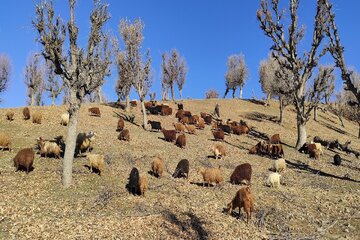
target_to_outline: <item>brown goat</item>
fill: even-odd
[[[213,135],[215,140],[219,140],[223,141],[224,139],[224,131],[220,130],[214,130],[216,131],[212,131]]]
[[[122,131],[124,128],[125,124],[123,119],[121,118],[120,117],[117,123],[117,127],[116,131]]]
[[[315,158],[313,159],[319,160],[320,158],[321,153],[319,149],[313,149],[309,150],[309,157],[311,158]]]
[[[205,115],[207,116],[203,117],[206,124],[209,125],[211,124],[213,119],[211,115]]]
[[[165,141],[172,142],[174,142],[176,139],[176,130],[167,130],[163,128],[162,130],[164,137]]]
[[[140,196],[141,194],[144,198],[145,195],[145,192],[148,188],[148,179],[146,175],[142,175],[141,177],[140,175],[139,184]]]
[[[184,116],[180,119],[180,123],[184,124],[188,124],[189,122],[189,118],[185,116]]]
[[[164,170],[165,166],[164,164],[164,160],[157,156],[156,156],[153,161],[151,165],[152,173],[156,176],[160,178],[162,177]]]
[[[280,141],[280,135],[278,134],[274,134],[274,135],[270,137],[269,142],[271,144],[280,144],[281,139]]]
[[[41,124],[42,118],[42,114],[38,112],[34,113],[33,112],[32,118],[32,122],[36,124]]]
[[[131,100],[130,102],[130,106],[133,107],[137,107],[137,100]]]
[[[27,175],[32,168],[32,167],[35,155],[34,150],[30,148],[27,148],[20,150],[16,155],[13,160],[14,162],[14,166],[16,169],[16,171],[20,170],[20,168],[25,168],[26,170]]]
[[[212,150],[214,154],[216,160],[220,157],[220,158],[224,158],[226,155],[226,151],[224,145],[220,143],[215,143],[213,147],[212,146]]]
[[[235,169],[230,178],[230,182],[233,184],[237,184],[244,183],[249,184],[251,180],[252,170],[252,168],[250,164],[248,163],[243,163],[245,164],[238,165]]]
[[[166,105],[162,105],[161,108],[161,115],[166,116],[172,115],[172,108]]]
[[[28,107],[25,107],[23,110],[24,121],[25,120],[29,120],[30,118],[30,111]]]
[[[197,124],[196,125],[197,128],[201,130],[203,130],[205,127],[205,123],[204,119],[200,117]]]
[[[4,133],[0,133],[0,146],[2,149],[3,152],[6,149],[10,150],[9,151],[10,153],[11,149],[11,141],[10,137],[6,134]]]
[[[127,129],[123,129],[120,133],[118,137],[119,140],[130,141],[130,137],[129,130]]]
[[[219,184],[224,181],[220,168],[220,165],[219,168],[201,168],[197,171],[203,176],[204,183],[203,181],[203,185],[204,187],[206,182],[208,185],[209,186],[212,182],[216,182],[214,183]]]
[[[14,112],[10,111],[9,110],[6,114],[6,119],[10,121],[13,121],[14,119]]]
[[[196,127],[193,125],[188,125],[186,124],[185,126],[188,133],[191,134],[196,134]]]
[[[91,107],[93,108],[89,108],[88,111],[89,113],[90,111],[90,116],[92,116],[101,117],[101,113],[99,108],[97,107]]]
[[[251,218],[251,216],[254,211],[254,196],[252,192],[251,191],[249,186],[246,187],[244,187],[237,191],[237,192],[235,196],[231,202],[227,205],[227,212],[228,214],[232,213],[233,208],[234,209],[239,208],[239,214],[240,216],[241,208],[243,208],[247,216],[247,224]]]
[[[180,133],[185,132],[185,126],[181,123],[173,123],[173,125],[177,133]]]
[[[186,144],[186,138],[185,134],[182,134],[177,137],[175,145],[176,145],[181,148],[185,148]]]

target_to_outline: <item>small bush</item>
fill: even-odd
[[[205,94],[206,99],[217,98],[219,97],[219,92],[218,94],[217,90],[213,89],[209,89]]]

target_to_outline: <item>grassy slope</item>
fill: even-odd
[[[74,162],[74,185],[69,189],[63,189],[60,184],[61,176],[61,160],[36,156],[34,165],[35,170],[28,175],[22,172],[15,173],[11,160],[19,149],[33,146],[37,137],[53,138],[58,135],[66,135],[66,128],[59,124],[61,114],[66,111],[65,107],[31,107],[32,112],[39,111],[43,112],[43,124],[37,125],[21,119],[21,109],[15,109],[15,119],[12,123],[5,120],[6,109],[0,109],[0,131],[12,136],[14,152],[0,152],[0,238],[19,238],[35,237],[63,239],[80,239],[112,237],[127,238],[143,237],[168,238],[180,237],[189,239],[203,235],[212,239],[227,238],[256,239],[276,236],[284,238],[296,238],[316,236],[320,238],[332,238],[347,237],[354,239],[359,236],[360,228],[359,217],[360,183],[342,179],[345,175],[360,182],[359,159],[341,154],[344,159],[342,167],[335,167],[331,163],[334,152],[326,150],[320,161],[310,161],[307,156],[299,153],[293,148],[296,142],[295,112],[289,108],[285,111],[285,125],[280,127],[276,122],[278,112],[277,103],[273,102],[270,108],[239,100],[185,100],[184,107],[194,113],[211,112],[216,102],[220,102],[220,112],[223,119],[246,120],[257,132],[271,135],[279,132],[284,144],[286,159],[293,164],[310,164],[308,170],[290,166],[282,177],[285,184],[278,189],[267,188],[264,184],[272,163],[271,159],[247,154],[249,148],[260,140],[255,136],[225,136],[228,156],[225,160],[216,160],[207,157],[213,144],[210,126],[194,135],[187,135],[187,145],[184,150],[162,140],[162,133],[146,132],[139,127],[126,123],[131,135],[131,142],[119,142],[115,131],[117,120],[113,112],[120,110],[105,106],[99,106],[102,112],[102,118],[90,117],[87,112],[88,105],[82,106],[78,131],[94,131],[99,135],[94,144],[94,152],[109,154],[114,165],[101,177],[88,171],[85,158],[77,158]],[[203,181],[195,169],[202,166],[221,166],[227,181],[235,166],[248,161],[253,166],[252,189],[255,195],[255,214],[250,224],[244,223],[242,214],[240,220],[224,214],[223,209],[235,194],[239,187],[226,182],[220,188],[205,187],[195,184]],[[360,142],[356,137],[358,130],[356,125],[345,121],[346,129],[341,127],[336,117],[330,113],[319,112],[319,122],[310,121],[307,127],[309,139],[316,135],[329,139],[338,138],[341,143],[351,138],[353,148],[360,150]],[[168,171],[162,179],[157,179],[149,175],[150,189],[144,198],[130,195],[125,190],[128,174],[133,166],[139,167],[141,175],[148,173],[152,159],[157,153],[165,159]],[[171,173],[182,158],[190,160],[190,181],[171,179]],[[172,127],[175,117],[149,116],[153,120],[160,120],[167,129]],[[140,107],[132,109],[137,121],[141,123]]]

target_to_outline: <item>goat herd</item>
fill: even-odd
[[[197,130],[204,130],[206,125],[211,125],[215,143],[212,148],[215,159],[226,157],[226,148],[220,141],[225,141],[225,134],[233,134],[238,135],[251,133],[252,130],[245,121],[236,122],[229,119],[225,123],[220,119],[218,105],[216,107],[214,113],[200,113],[200,116],[194,115],[189,111],[184,110],[184,106],[180,103],[175,117],[179,120],[173,123],[174,129],[166,129],[161,126],[161,122],[148,120],[148,124],[152,131],[162,131],[165,141],[174,142],[179,148],[186,148],[186,133],[195,135]],[[227,206],[227,212],[231,213],[234,208],[244,208],[248,222],[254,209],[254,196],[250,187],[252,168],[248,162],[237,166],[230,177],[230,183],[245,185],[237,191],[234,198]],[[269,176],[266,183],[271,187],[280,187],[280,173],[286,169],[286,162],[284,158],[284,152],[279,134],[275,134],[266,141],[260,141],[249,150],[249,154],[266,155],[274,159],[273,164],[273,172]],[[316,136],[311,143],[306,143],[298,151],[308,154],[310,158],[319,159],[322,152],[322,146],[332,149],[336,148],[347,153],[352,153],[358,158],[360,154],[349,146],[351,141],[341,144],[336,140],[330,141],[324,140]],[[41,156],[61,158],[65,150],[65,141],[61,135],[51,140],[46,140],[41,137],[37,138],[37,148]],[[148,180],[146,175],[140,176],[138,169],[134,167],[130,172],[129,181],[126,187],[130,193],[143,196],[148,187]],[[24,148],[17,153],[13,160],[16,171],[20,170],[31,171],[35,155],[33,148]],[[90,152],[93,148],[92,144],[95,139],[96,134],[91,131],[86,133],[79,133],[76,140],[75,157],[80,156],[85,152]],[[100,176],[107,165],[111,164],[110,158],[106,155],[86,153],[86,157],[89,162],[90,171],[96,170]],[[224,181],[220,167],[218,168],[199,168],[198,173],[202,175],[204,181],[208,186],[213,183],[219,184]],[[158,105],[154,102],[146,102],[145,107],[148,114],[158,114],[166,116],[172,116],[172,108],[165,104]],[[178,178],[188,178],[189,170],[189,163],[188,159],[181,159],[171,177]],[[153,160],[151,166],[152,173],[155,177],[162,178],[165,166],[164,160],[160,156],[156,156]],[[120,140],[130,141],[130,131],[125,128],[125,121],[120,116],[116,131],[120,132],[118,138]],[[11,152],[11,138],[7,135],[0,132],[0,146],[3,150],[7,149]],[[88,109],[91,116],[101,117],[100,109],[96,106]],[[69,114],[64,112],[61,116],[61,125],[67,125],[69,121]],[[41,113],[34,113],[32,117],[33,123],[41,124]],[[30,110],[26,106],[23,110],[24,121],[30,119]],[[341,158],[337,153],[334,158],[334,165],[341,165]],[[6,113],[6,118],[11,122],[14,118],[14,113],[10,111]],[[137,103],[132,102],[132,106]]]

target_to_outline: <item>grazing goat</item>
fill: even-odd
[[[260,154],[258,155],[262,154],[262,150],[265,143],[261,141],[259,142],[255,145],[249,149],[249,154]]]
[[[14,166],[16,169],[16,171],[20,170],[20,168],[25,168],[26,170],[27,175],[32,168],[32,167],[35,155],[34,150],[30,148],[27,148],[20,150],[16,155],[13,160],[14,162]]]
[[[235,196],[232,201],[228,204],[227,205],[227,214],[231,214],[233,209],[239,208],[239,216],[241,212],[241,208],[243,208],[247,216],[247,224],[251,218],[251,216],[254,211],[254,196],[249,186],[246,187],[244,187],[237,191],[236,195]]]
[[[251,165],[248,163],[243,163],[245,164],[238,165],[230,177],[230,182],[233,184],[242,184],[242,183],[246,184],[250,184],[251,181],[252,169]]]
[[[40,150],[40,155],[44,155],[45,157],[46,158],[49,154],[55,156],[56,158],[60,158],[62,151],[59,145],[55,142],[45,140],[41,137],[40,137],[37,139],[37,143]]]
[[[133,167],[130,173],[128,185],[127,183],[126,187],[128,190],[128,191],[134,195],[138,195],[140,191],[140,185],[139,187],[140,178],[138,169],[135,167]]]
[[[199,120],[197,124],[196,125],[197,128],[201,130],[203,130],[205,127],[205,122],[203,118],[199,118]]]
[[[232,129],[231,126],[227,125],[219,124],[218,127],[218,129],[220,129],[225,133],[231,134],[232,133]]]
[[[166,105],[162,105],[161,108],[161,115],[166,116],[172,115],[172,108]]]
[[[36,124],[41,124],[42,116],[42,114],[38,112],[34,113],[33,112],[32,118],[32,122]]]
[[[320,158],[321,153],[319,149],[313,149],[309,150],[309,157],[311,158],[315,158],[313,159],[319,160]]]
[[[131,100],[130,102],[130,106],[133,107],[137,107],[137,100]]]
[[[185,126],[181,123],[173,123],[173,125],[177,133],[181,133],[185,132]]]
[[[248,134],[250,130],[247,126],[239,125],[241,126],[236,125],[232,125],[231,128],[234,134],[239,135],[244,134]]]
[[[177,137],[175,145],[181,148],[185,148],[186,144],[186,138],[185,134],[182,134]]]
[[[90,170],[92,173],[94,168],[98,170],[100,176],[105,169],[107,161],[108,162],[109,162],[109,158],[106,154],[106,156],[99,154],[87,154],[86,157],[89,162]]]
[[[273,171],[281,173],[281,172],[286,170],[286,162],[284,158],[279,158],[281,159],[274,160],[273,163]]]
[[[334,165],[339,166],[341,165],[341,162],[342,160],[339,154],[335,154],[334,157]]]
[[[186,124],[185,126],[188,133],[191,134],[196,134],[196,127],[193,125],[188,125]]]
[[[128,129],[124,129],[119,133],[118,138],[119,140],[130,141],[130,134]]]
[[[219,168],[201,168],[197,171],[203,176],[204,183],[203,181],[203,185],[204,187],[206,182],[208,186],[213,182],[216,182],[214,183],[219,184],[224,181],[220,168],[220,165]]]
[[[180,120],[179,122],[183,124],[188,124],[189,122],[189,117],[183,116]]]
[[[268,149],[270,150],[266,153],[272,157],[278,158],[280,157],[284,157],[284,152],[281,144],[268,144]]]
[[[163,128],[162,130],[164,137],[165,141],[172,142],[174,142],[176,139],[176,130],[167,130]]]
[[[209,125],[211,124],[213,119],[211,115],[205,115],[207,116],[203,117],[206,124]]]
[[[141,177],[140,175],[139,185],[140,195],[144,197],[145,196],[145,192],[148,188],[148,179],[146,175],[142,175]]]
[[[22,112],[23,112],[24,121],[25,120],[29,120],[30,118],[30,111],[28,107],[25,107]]]
[[[10,137],[6,134],[4,133],[0,133],[0,146],[2,149],[3,152],[6,149],[10,150],[9,151],[10,153],[11,149],[11,143],[12,145]]]
[[[10,111],[9,110],[6,114],[6,119],[10,121],[13,121],[14,119],[14,112]]]
[[[165,166],[164,161],[164,160],[157,156],[156,156],[153,161],[151,165],[152,173],[159,178],[161,178],[163,174]]]
[[[189,172],[189,161],[186,159],[182,159],[177,165],[177,166],[172,176],[172,177],[177,178],[187,178],[188,180]]]
[[[78,134],[77,137],[76,142],[75,155],[82,154],[82,152],[88,151],[92,150],[91,144],[95,139],[96,134],[92,131],[85,133],[83,132]]]
[[[64,113],[61,115],[61,119],[60,124],[64,126],[67,126],[69,122],[69,113]]]
[[[117,127],[116,131],[120,132],[121,131],[124,129],[125,124],[123,118],[120,117],[117,123]]]
[[[270,173],[269,177],[268,175],[267,183],[266,181],[267,186],[272,187],[276,187],[276,188],[280,186],[280,179],[281,175],[279,173],[275,172],[274,173]]]
[[[213,135],[215,140],[219,140],[223,141],[224,139],[224,131],[220,130],[214,130],[216,131],[212,131]]]
[[[198,123],[198,119],[199,119],[197,115],[192,115],[194,116],[189,117],[189,124],[194,125],[196,125]]]
[[[274,134],[274,135],[270,137],[269,142],[271,144],[279,144],[281,143],[280,136],[279,134]]]
[[[91,107],[93,108],[89,108],[88,111],[89,113],[90,111],[90,116],[92,116],[101,117],[101,113],[99,108],[97,107]]]
[[[225,157],[226,155],[226,151],[224,145],[220,143],[215,143],[212,148],[212,150],[216,160],[220,157],[221,159]]]
[[[183,104],[184,103],[179,103],[177,104],[178,110],[183,110],[184,109]]]
[[[158,121],[154,121],[148,120],[148,124],[152,125],[151,126],[151,129],[154,130],[160,131],[162,129],[161,124],[162,123]]]

